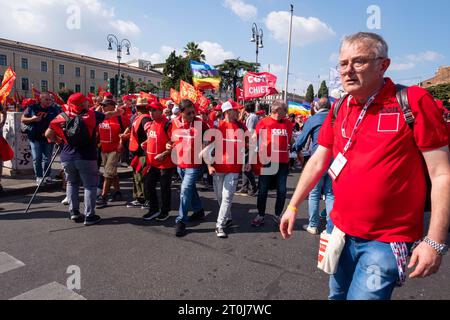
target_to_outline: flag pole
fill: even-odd
[[[294,7],[291,3],[291,13],[290,26],[289,37],[288,46],[287,61],[286,74],[285,85],[284,98],[284,102],[287,103],[288,95],[289,74],[290,65],[291,53],[292,30],[293,20]]]

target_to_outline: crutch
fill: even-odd
[[[54,154],[52,159],[43,177],[35,191],[24,213],[27,214],[31,206],[31,205],[35,198],[37,194],[45,179],[51,170],[52,165],[62,148],[62,145],[58,145],[58,147],[55,153]]]

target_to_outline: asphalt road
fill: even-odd
[[[328,293],[328,276],[315,268],[319,238],[301,231],[301,225],[307,222],[307,206],[303,204],[295,234],[290,241],[283,241],[274,222],[268,217],[266,225],[259,229],[251,228],[250,223],[256,213],[256,198],[236,196],[232,212],[235,224],[228,239],[218,239],[214,232],[218,206],[212,192],[201,192],[201,196],[208,215],[205,222],[189,225],[189,234],[182,239],[175,238],[173,227],[176,211],[172,211],[170,220],[163,223],[145,222],[141,219],[144,211],[137,209],[127,209],[123,203],[116,203],[106,209],[97,211],[104,218],[100,225],[85,227],[69,221],[66,207],[60,204],[65,195],[60,192],[40,194],[28,215],[22,213],[31,195],[24,195],[1,199],[0,224],[0,299],[111,299],[240,300],[285,300],[326,300]],[[450,299],[450,257],[446,256],[440,273],[430,278],[410,281],[403,287],[395,290],[394,299]],[[76,283],[71,276],[78,273],[66,273],[71,265],[79,268],[81,289],[66,290],[66,283]],[[298,179],[298,173],[289,177],[288,186],[289,198]],[[273,212],[275,195],[270,193],[268,201],[268,213]],[[131,180],[123,183],[126,195],[130,195]],[[173,192],[174,208],[178,206],[177,192]]]

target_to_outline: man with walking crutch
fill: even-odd
[[[124,111],[118,110],[104,113],[100,113],[89,109],[88,99],[82,93],[77,93],[70,96],[67,105],[66,112],[61,114],[54,120],[50,123],[50,127],[46,132],[46,136],[49,140],[62,145],[61,158],[61,162],[67,178],[67,195],[69,200],[70,220],[77,222],[82,222],[84,217],[84,222],[85,226],[95,225],[102,219],[95,214],[96,191],[98,179],[97,154],[96,148],[97,140],[96,134],[98,125],[106,119],[121,115]],[[85,216],[80,213],[78,192],[81,182],[84,188]]]

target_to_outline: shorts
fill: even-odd
[[[117,169],[117,165],[119,161],[121,155],[117,152],[112,152],[110,153],[103,153],[101,154],[102,158],[102,163],[104,167],[104,177],[107,178],[114,178],[118,176]]]

